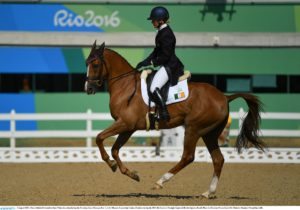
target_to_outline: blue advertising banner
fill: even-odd
[[[14,109],[16,113],[35,113],[35,95],[33,94],[0,94],[0,113],[10,113],[12,109]],[[35,130],[37,129],[37,125],[36,121],[17,121],[16,124],[16,129],[19,130]],[[3,130],[9,130],[10,128],[10,122],[8,121],[2,121],[1,119],[0,124],[0,131]]]
[[[97,27],[93,24],[87,24],[83,17],[79,16],[62,4],[45,5],[41,4],[0,4],[0,30],[25,31],[92,31],[99,32],[103,31],[101,28]]]
[[[68,73],[68,68],[61,48],[53,48],[41,47],[37,48],[31,47],[0,47],[0,62],[1,64],[0,69],[0,73]]]

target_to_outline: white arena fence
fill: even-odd
[[[10,131],[0,131],[0,138],[6,138],[10,139],[10,147],[0,147],[0,162],[15,162],[19,163],[34,162],[97,162],[102,161],[97,147],[92,147],[92,138],[96,136],[100,131],[94,131],[92,125],[93,121],[100,120],[112,120],[110,113],[92,113],[91,109],[84,113],[16,113],[13,109],[10,114],[0,114],[0,121],[10,121]],[[255,149],[244,150],[242,154],[238,154],[235,148],[221,148],[223,154],[226,162],[239,163],[300,163],[300,148],[270,148],[264,153]],[[178,145],[174,147],[161,147],[159,155],[156,154],[156,148],[151,146],[135,147],[123,147],[120,151],[120,156],[124,161],[135,162],[175,162],[180,159],[183,147]],[[62,130],[46,131],[39,130],[31,131],[20,131],[16,130],[16,121],[27,121],[25,120],[50,121],[62,121],[69,120],[86,121],[86,129],[77,131]],[[86,147],[16,147],[16,140],[19,138],[86,138]],[[263,137],[300,137],[300,130],[271,130],[260,130]],[[261,114],[263,120],[300,120],[300,113],[273,113],[270,112]],[[200,162],[211,162],[210,155],[205,147],[197,147],[195,155],[195,161]],[[161,137],[163,132],[169,132],[166,130],[160,131],[138,131],[134,133],[133,137]],[[238,119],[240,126],[246,113],[242,108],[237,112],[230,112],[232,119]],[[175,129],[175,133],[173,129],[173,139],[180,138],[178,141],[182,142],[183,133],[183,129]],[[235,137],[238,133],[238,129],[230,129],[230,135]],[[111,149],[106,147],[108,151]]]

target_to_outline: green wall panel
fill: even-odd
[[[300,74],[300,49],[294,48],[275,48],[271,49],[265,48],[253,48],[249,49],[241,48],[185,48],[181,48],[176,50],[178,57],[181,58],[187,69],[195,73],[222,74]]]
[[[206,74],[267,74],[272,75],[276,74],[289,75],[300,75],[300,48],[187,48],[177,47],[176,52],[177,56],[181,59],[185,66],[185,68],[193,73]],[[62,47],[57,49],[63,53],[62,61],[67,67],[66,71],[73,73],[86,73],[85,59],[87,58],[90,52],[90,48],[74,48]],[[118,47],[120,48],[112,48],[126,59],[134,67],[151,53],[153,48],[148,47],[144,48],[140,47],[128,48]],[[55,66],[55,61],[51,60],[50,64]],[[155,38],[153,34],[153,36],[153,41]],[[48,59],[52,59],[49,56]]]
[[[295,31],[294,17],[294,13],[293,6],[289,5],[237,5],[231,6],[231,4],[228,4],[224,7],[223,5],[195,6],[192,11],[195,16],[192,20],[193,27],[197,28],[198,31],[209,32],[284,32],[291,32]],[[201,22],[199,22],[199,18],[200,17],[196,18],[197,10],[204,11]],[[186,7],[186,13],[188,14],[190,9]],[[230,18],[230,13],[233,15]],[[175,23],[174,26],[178,26]],[[182,17],[177,17],[178,19]],[[187,28],[184,30],[188,30]]]
[[[295,6],[294,10],[295,8],[295,19],[296,31],[299,32],[300,32],[300,6]]]
[[[36,112],[39,113],[74,113],[78,112],[82,113],[90,109],[94,112],[109,112],[109,97],[107,93],[98,93],[95,95],[88,95],[84,93],[57,94],[44,94],[35,94]],[[86,121],[69,121],[65,122],[57,121],[38,121],[38,129],[45,130],[60,130],[69,129],[71,130],[86,129]],[[96,129],[103,129],[112,123],[107,120],[103,122],[99,121],[95,121],[92,126]]]
[[[300,94],[256,94],[261,100],[264,104],[264,111],[267,112],[294,112],[299,113],[300,111]],[[300,129],[300,120],[262,120],[262,128],[269,129]],[[238,111],[241,106],[246,112],[248,109],[248,107],[244,100],[240,98],[238,98],[230,103],[230,111],[233,112]],[[237,128],[238,122],[238,120],[233,120],[233,126]]]
[[[185,68],[193,73],[208,74],[267,74],[300,75],[300,48],[252,48],[248,49],[244,48],[177,48],[176,52],[177,56],[181,59],[185,66]],[[133,67],[141,60],[147,57],[152,52],[153,48],[112,48],[121,54]]]
[[[148,55],[147,53],[146,55],[146,49],[142,48],[112,48],[113,50],[117,52],[122,56],[134,67],[141,61],[145,59]]]
[[[81,73],[85,71],[86,70],[85,63],[85,57],[81,48],[62,48],[62,52],[63,52],[66,63],[70,73]]]

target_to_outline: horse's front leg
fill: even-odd
[[[116,161],[122,174],[124,174],[128,176],[136,181],[140,181],[140,179],[136,172],[135,171],[131,171],[127,168],[125,166],[121,160],[119,156],[119,151],[122,146],[127,142],[130,137],[134,132],[135,131],[129,131],[121,133],[120,133],[117,139],[112,148],[112,155],[113,157]]]
[[[120,120],[115,121],[110,127],[106,129],[97,135],[96,140],[97,145],[100,151],[101,156],[104,162],[105,161],[107,163],[114,173],[116,171],[117,167],[117,163],[115,160],[111,160],[104,147],[103,142],[106,138],[116,135],[125,131],[126,131],[126,125]]]

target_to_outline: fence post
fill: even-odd
[[[239,132],[237,133],[240,133],[240,131],[242,128],[242,124],[244,120],[244,117],[245,113],[242,107],[239,109]]]
[[[86,128],[88,136],[87,135],[86,142],[86,147],[91,148],[92,146],[92,139],[91,135],[92,131],[92,120],[91,115],[92,117],[92,113],[91,109],[88,109],[87,112],[87,121]]]
[[[16,114],[15,110],[11,110],[10,123],[10,148],[11,156],[10,156],[12,160],[15,160],[15,151],[16,143],[15,139],[16,125],[15,114]]]

